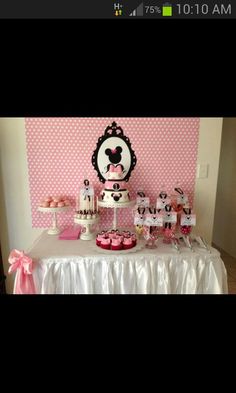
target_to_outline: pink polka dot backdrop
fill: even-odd
[[[72,211],[58,214],[58,224],[67,227],[72,224],[75,207],[75,199],[79,192],[80,187],[85,177],[89,179],[95,189],[95,193],[99,193],[103,187],[91,162],[93,152],[96,148],[98,138],[103,135],[105,128],[114,121],[123,129],[125,135],[129,137],[137,158],[137,163],[127,184],[132,197],[136,199],[136,191],[142,189],[154,204],[163,185],[168,193],[172,193],[176,183],[189,195],[191,203],[193,201],[199,128],[199,118],[25,118],[28,166],[32,220],[32,227],[45,228],[51,226],[51,216],[37,211],[40,202],[46,195],[66,195],[71,202],[73,207]],[[118,223],[121,227],[132,225],[133,221],[131,209],[118,209]],[[100,227],[109,227],[112,223],[113,214],[112,210],[103,208],[101,212]]]

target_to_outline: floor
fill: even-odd
[[[236,259],[231,256],[228,254],[226,252],[215,245],[213,245],[213,247],[219,250],[221,254],[221,257],[225,265],[227,271],[228,279],[228,288],[229,294],[236,294]]]

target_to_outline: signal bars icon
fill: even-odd
[[[132,11],[129,15],[130,16],[136,17],[137,16],[143,16],[143,3],[141,3],[137,8]]]

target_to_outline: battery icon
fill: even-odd
[[[163,4],[162,9],[162,16],[172,16],[172,5],[168,3],[164,3],[166,4]]]

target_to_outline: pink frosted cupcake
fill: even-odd
[[[96,243],[99,247],[101,245],[101,241],[104,237],[105,239],[105,234],[101,233],[99,233],[96,238]]]
[[[125,249],[129,249],[133,247],[132,239],[131,237],[127,238],[129,237],[125,237],[123,241],[123,248]]]
[[[114,250],[121,250],[122,248],[122,244],[119,238],[117,237],[118,238],[113,238],[111,241],[111,249]]]
[[[112,239],[116,238],[116,233],[114,232],[108,232],[108,235],[110,239]]]
[[[109,238],[105,238],[105,237],[101,239],[100,247],[104,249],[110,249],[111,241]]]

